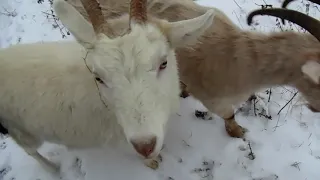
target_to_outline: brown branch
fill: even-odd
[[[278,111],[277,115],[279,115],[284,108],[291,102],[298,93],[298,91],[294,93],[294,94],[288,102]]]

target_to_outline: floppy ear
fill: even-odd
[[[68,29],[79,43],[86,48],[91,48],[93,47],[93,43],[95,42],[97,38],[92,25],[78,12],[75,8],[64,0],[54,0],[53,4],[53,8],[57,16],[61,21],[64,26]]]
[[[311,61],[307,61],[301,68],[301,71],[309,78],[315,83],[318,84],[320,84],[320,64],[316,61],[309,60]]]
[[[191,45],[197,42],[197,39],[212,25],[214,17],[214,11],[215,10],[211,9],[204,14],[195,18],[191,19],[174,22],[169,22],[168,24],[167,37],[170,43],[173,48],[181,47],[187,45]]]

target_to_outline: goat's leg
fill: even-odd
[[[222,102],[224,101],[212,101],[204,100],[203,102],[202,100],[203,105],[209,110],[209,112],[205,112],[196,110],[196,115],[198,118],[197,114],[197,112],[199,116],[199,112],[205,114],[206,114],[205,117],[207,120],[209,116],[214,113],[224,119],[225,124],[225,128],[229,136],[237,138],[243,138],[245,133],[248,131],[246,128],[244,128],[238,124],[235,120],[234,115],[234,111],[231,105],[224,103]]]
[[[34,137],[27,133],[23,132],[19,130],[8,131],[10,135],[20,147],[23,148],[26,153],[31,156],[39,162],[44,169],[55,175],[58,175],[60,172],[60,166],[50,161],[42,156],[37,150],[43,143],[43,142]]]
[[[180,93],[180,97],[185,98],[186,98],[190,95],[188,91],[187,92],[187,87],[184,83],[180,81],[180,91],[181,89]]]
[[[196,110],[195,112],[195,116],[198,118],[205,120],[212,120],[213,118],[213,113],[209,111],[204,111]]]
[[[33,147],[24,146],[26,147],[22,147],[28,155],[32,156],[35,159],[40,163],[42,167],[51,173],[56,174],[54,175],[59,175],[60,171],[60,166],[52,162],[45,158],[40,154],[39,154],[37,150],[39,148]]]
[[[230,116],[219,116],[222,117],[224,120],[225,124],[225,128],[230,137],[243,138],[245,134],[248,130],[245,128],[241,126],[236,122],[234,117],[235,117],[234,113],[230,114]]]

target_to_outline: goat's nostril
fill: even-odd
[[[144,138],[131,140],[131,142],[134,148],[138,153],[147,158],[154,150],[156,145],[156,137],[151,137],[153,138]]]

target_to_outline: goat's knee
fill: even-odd
[[[224,119],[225,127],[226,132],[227,132],[230,137],[241,138],[243,138],[245,134],[246,131],[247,133],[247,129],[239,125],[235,120],[235,115],[232,107],[231,105],[226,108],[220,108],[220,111],[215,112],[220,116],[220,117]],[[221,106],[223,107],[227,107],[228,106]]]
[[[217,113],[220,117],[224,119],[226,132],[227,132],[229,136],[237,138],[243,138],[245,134],[248,130],[239,125],[238,124],[235,120],[234,115],[234,113],[229,113],[226,115],[221,115],[221,113]],[[212,120],[213,118],[213,113],[212,113],[209,111],[202,111],[196,110],[195,112],[195,116],[198,118],[205,120]]]
[[[235,120],[234,115],[234,111],[232,107],[229,103],[225,103],[225,100],[201,100],[202,104],[210,111],[200,111],[196,110],[195,115],[199,118],[207,120],[212,119],[213,113],[217,114],[220,117],[224,119],[226,132],[227,132],[229,136],[237,138],[243,138],[245,134],[248,130],[239,125],[238,124]]]
[[[180,97],[185,98],[186,98],[191,95],[189,93],[187,90],[187,87],[184,83],[180,81]]]
[[[229,104],[225,104],[221,103],[221,105],[216,107],[216,111],[217,115],[224,119],[225,127],[226,132],[227,132],[230,137],[239,138],[244,138],[245,133],[248,131],[246,128],[244,128],[238,124],[235,120],[235,116],[234,111],[231,105]]]
[[[218,106],[211,109],[210,110],[215,113],[219,116],[224,119],[225,127],[226,132],[227,132],[230,137],[241,138],[243,138],[245,134],[248,130],[239,125],[238,124],[235,120],[234,110],[233,109],[231,105],[223,105],[223,103],[220,104],[222,105],[216,105]]]
[[[234,117],[235,117],[233,113],[231,116],[227,117],[223,117],[225,123],[225,127],[226,131],[227,132],[229,136],[237,138],[243,138],[245,134],[248,130],[245,128],[244,128],[241,126],[236,122]]]

